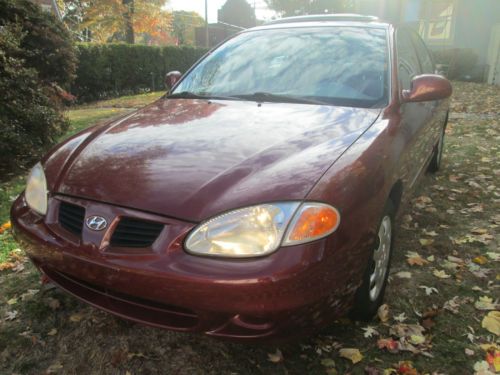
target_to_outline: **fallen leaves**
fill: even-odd
[[[399,342],[391,338],[382,338],[377,341],[377,345],[379,349],[385,349],[390,352],[393,353],[398,353],[399,351]]]
[[[370,338],[374,336],[378,336],[379,334],[379,333],[375,328],[371,326],[368,326],[361,329],[364,331],[364,334],[363,334],[365,338]]]
[[[496,345],[481,345],[482,349],[486,351],[486,361],[490,366],[496,373],[500,372],[500,350],[498,346]]]
[[[434,287],[429,287],[424,285],[420,285],[419,287],[420,289],[424,289],[426,295],[429,296],[434,293],[437,294],[439,293],[438,289]]]
[[[434,240],[432,239],[420,238],[419,241],[422,246],[428,246],[434,243]]]
[[[492,298],[487,296],[481,296],[474,304],[475,308],[479,310],[487,311],[491,310],[495,310],[499,307],[498,303],[494,302]]]
[[[389,320],[389,307],[387,304],[383,304],[378,308],[377,315],[379,319],[382,323],[387,323]]]
[[[388,338],[382,338],[377,341],[377,345],[379,349],[384,349],[392,353],[398,353],[401,351],[408,351],[414,354],[423,354],[428,356],[432,356],[426,351],[429,349],[430,345],[428,338],[424,334],[425,328],[418,324],[407,324],[399,323],[390,327],[389,334],[392,336]]]
[[[401,271],[397,273],[396,272],[395,276],[402,279],[411,279],[412,275],[411,272],[405,271]]]
[[[430,262],[420,256],[417,252],[407,252],[406,256],[407,258],[407,263],[411,266],[421,266],[425,265],[429,263]]]
[[[340,357],[345,358],[349,360],[354,364],[360,362],[363,358],[362,354],[360,353],[359,349],[353,348],[343,348],[339,350],[339,353]]]
[[[51,329],[47,334],[49,336],[55,336],[58,332],[59,331],[55,328]]]
[[[23,263],[25,263],[28,259],[23,254],[22,250],[21,250],[17,248],[9,252],[8,256],[7,257],[7,261],[4,262],[0,262],[0,271],[8,270],[12,270],[16,272],[20,272],[24,270],[24,266]]]
[[[435,269],[433,272],[433,275],[441,279],[446,279],[451,277],[452,276],[448,274],[443,270],[439,270]]]
[[[477,263],[475,264],[483,265],[488,263],[488,259],[484,256],[480,255],[482,256],[478,256],[472,259],[472,262]]]
[[[18,314],[18,311],[14,310],[10,311],[7,311],[5,315],[5,320],[7,321],[11,321],[17,318]]]
[[[482,321],[481,326],[490,332],[496,334],[494,335],[500,336],[500,311],[491,311],[484,317]]]
[[[273,363],[280,363],[284,361],[284,358],[282,352],[279,350],[281,349],[276,349],[276,352],[274,353],[268,353],[268,361],[272,362]]]
[[[6,222],[0,226],[0,234],[4,233],[5,232],[11,228],[11,223],[12,222],[8,221]]]
[[[500,261],[500,253],[494,252],[486,252],[486,256],[491,260],[496,262]]]
[[[76,314],[72,314],[69,319],[70,321],[75,323],[79,322],[84,318],[84,314],[82,313],[74,313]]]

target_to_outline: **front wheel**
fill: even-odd
[[[367,268],[364,275],[362,284],[356,293],[355,300],[351,315],[354,319],[366,321],[371,320],[376,313],[383,300],[388,277],[393,246],[395,209],[393,203],[389,200],[385,206],[383,215],[378,227],[377,235],[374,248]]]

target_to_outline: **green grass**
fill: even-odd
[[[80,109],[74,109],[67,112],[66,115],[70,122],[69,130],[59,139],[62,140],[73,134],[99,122],[108,120],[128,113],[134,110],[133,108],[82,108]]]
[[[87,107],[94,108],[110,108],[114,107],[121,108],[139,108],[144,106],[154,101],[159,98],[165,94],[165,92],[161,91],[159,92],[155,92],[144,94],[128,96],[124,96],[117,98],[112,99],[104,100],[94,103],[87,105],[81,107],[83,108]]]

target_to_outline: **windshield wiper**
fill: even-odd
[[[179,98],[182,99],[210,99],[231,100],[241,100],[241,98],[229,96],[223,96],[207,94],[200,94],[188,91],[184,91],[182,92],[166,95],[166,98],[171,99]]]
[[[320,101],[309,99],[302,97],[280,94],[276,94],[265,92],[256,92],[252,94],[242,94],[234,95],[235,97],[243,99],[254,100],[258,102],[277,102],[311,104],[317,104],[324,105],[328,103]]]

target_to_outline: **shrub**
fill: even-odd
[[[56,141],[58,136],[66,129],[68,124],[59,111],[60,93],[62,89],[58,86],[68,84],[74,75],[75,59],[69,38],[59,34],[66,34],[65,30],[53,16],[44,12],[27,0],[0,0],[0,90],[1,94],[0,99],[0,176],[11,170],[31,163]]]
[[[56,83],[64,88],[73,80],[77,62],[75,51],[69,34],[64,25],[48,12],[42,11],[40,7],[27,0],[0,0],[0,25],[11,23],[17,23],[22,25],[22,29],[26,32],[20,43],[19,57],[25,60],[25,66],[36,69],[40,80],[50,83]]]
[[[83,44],[77,44],[79,64],[76,72],[77,77],[71,91],[82,101],[94,100],[126,94],[132,94],[152,90],[162,90],[164,86],[163,82],[165,74],[172,70],[178,70],[184,72],[205,53],[205,50],[188,47],[174,47],[170,46],[162,47],[139,45],[115,44]]]
[[[467,49],[452,48],[448,49],[442,49],[433,51],[436,63],[447,66],[447,76],[451,79],[463,79],[468,76],[477,75],[477,69],[478,55],[471,49]],[[476,78],[480,80],[485,77],[483,77]]]

